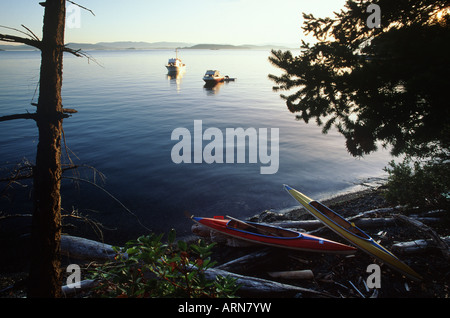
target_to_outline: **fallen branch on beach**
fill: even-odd
[[[269,250],[267,247],[266,249],[248,254],[233,260],[223,264],[215,267],[217,269],[231,271],[236,271],[240,272],[244,271],[248,271],[264,262],[268,260]]]
[[[421,253],[426,252],[432,249],[436,249],[437,247],[434,240],[430,239],[420,239],[406,242],[402,242],[396,243],[392,245],[391,249],[393,253],[404,254],[408,254]],[[450,245],[450,235],[445,237],[441,237],[440,239]]]
[[[272,278],[289,279],[293,280],[314,279],[314,275],[312,271],[310,270],[295,270],[291,271],[286,271],[268,272],[268,275],[272,277]]]
[[[450,260],[450,249],[448,244],[442,239],[440,237],[434,230],[420,221],[403,215],[396,215],[395,217],[398,219],[403,221],[416,227],[421,231],[425,233],[430,236],[432,240],[436,243],[436,245],[441,251],[445,259]]]
[[[75,283],[62,286],[62,294],[66,297],[75,295],[94,288],[97,286],[99,282],[95,280],[84,280],[78,283]]]
[[[65,235],[61,236],[61,254],[68,257],[75,259],[93,261],[107,261],[114,260],[114,258],[117,254],[111,245],[87,239],[84,238]]]
[[[322,292],[307,288],[285,284],[265,279],[255,277],[245,276],[222,270],[214,268],[205,271],[206,278],[210,280],[215,280],[218,275],[225,277],[229,276],[237,280],[236,283],[241,286],[239,291],[245,294],[257,295],[260,296],[265,294],[272,296],[276,294],[285,293],[309,293],[328,298],[333,296],[325,292]]]
[[[393,225],[397,220],[393,217],[382,217],[378,218],[362,218],[354,220],[353,223],[357,226],[363,228],[381,227]],[[313,230],[323,226],[322,222],[318,220],[303,220],[301,221],[288,221],[274,222],[273,225],[285,228],[294,228],[308,230]],[[418,217],[413,219],[415,219],[421,222],[429,224],[440,222],[440,218],[428,217]]]

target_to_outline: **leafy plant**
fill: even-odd
[[[141,236],[137,240],[127,242],[124,248],[114,248],[118,254],[114,262],[110,262],[96,269],[92,274],[92,279],[100,280],[100,284],[96,291],[96,295],[103,297],[183,297],[192,298],[205,297],[218,298],[233,297],[238,289],[235,278],[217,276],[216,280],[208,280],[205,276],[205,271],[216,264],[210,259],[211,251],[215,244],[206,244],[203,240],[199,240],[197,244],[189,244],[181,240],[175,241],[176,232],[172,229],[168,236],[167,243],[162,242],[163,235],[155,235]]]
[[[385,195],[387,200],[393,203],[411,206],[440,208],[447,209],[450,207],[450,163],[447,161],[435,162],[428,160],[424,162],[416,161],[410,161],[413,159],[405,159],[403,162],[396,164],[393,160],[385,170],[389,173],[387,185],[387,190]]]

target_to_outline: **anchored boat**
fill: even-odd
[[[174,58],[170,58],[166,67],[169,73],[178,73],[184,70],[186,66],[178,57],[178,51],[176,48],[176,57]]]
[[[215,84],[221,82],[225,81],[225,77],[221,75],[219,71],[217,70],[207,70],[203,78],[206,84]]]
[[[376,242],[365,232],[335,212],[319,202],[311,199],[302,193],[285,184],[285,188],[291,195],[295,199],[305,207],[307,211],[336,233],[370,255],[375,257],[406,276],[414,280],[418,281],[422,280],[422,277],[388,250]]]
[[[191,217],[194,221],[210,229],[228,236],[254,243],[289,249],[313,252],[329,253],[350,254],[355,252],[357,248],[319,237],[282,228],[253,222],[243,221],[227,216],[217,216],[213,218],[197,217]]]

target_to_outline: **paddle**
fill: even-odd
[[[227,219],[228,217],[229,219],[244,225],[247,227],[253,228],[253,229],[262,234],[264,234],[272,236],[278,236],[278,234],[272,232],[265,229],[260,228],[248,223],[238,219],[234,218],[230,216],[226,215]]]

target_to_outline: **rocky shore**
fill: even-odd
[[[443,255],[439,249],[433,247],[421,252],[406,254],[395,254],[407,264],[421,274],[425,279],[421,282],[413,282],[375,259],[366,253],[359,251],[353,256],[348,257],[339,255],[286,251],[273,249],[264,260],[259,259],[239,269],[241,274],[250,274],[263,278],[272,279],[268,273],[276,271],[312,271],[314,278],[309,280],[295,281],[288,279],[282,279],[278,281],[320,291],[341,298],[448,298],[450,294],[450,268],[448,260]],[[322,201],[326,205],[346,218],[353,218],[357,215],[363,213],[374,220],[381,217],[392,220],[395,215],[423,216],[430,215],[430,211],[420,211],[403,207],[392,207],[383,197],[384,188],[380,187],[371,187],[366,190],[341,195]],[[429,239],[428,235],[414,226],[395,219],[395,221],[363,229],[383,246],[390,249],[397,243],[425,239]],[[252,217],[250,221],[274,224],[288,224],[293,221],[314,219],[302,208],[281,213],[266,211]],[[242,255],[252,253],[256,247],[229,247],[219,244],[213,258],[220,263],[225,263]],[[429,227],[442,237],[450,235],[449,217],[447,211],[433,211],[431,215],[438,216]],[[370,264],[378,264],[381,269],[381,288],[375,289],[368,288],[367,281],[369,274],[366,270]],[[315,235],[340,242],[347,243],[328,228],[322,227],[314,231]],[[295,297],[308,297],[311,295],[303,294]]]

